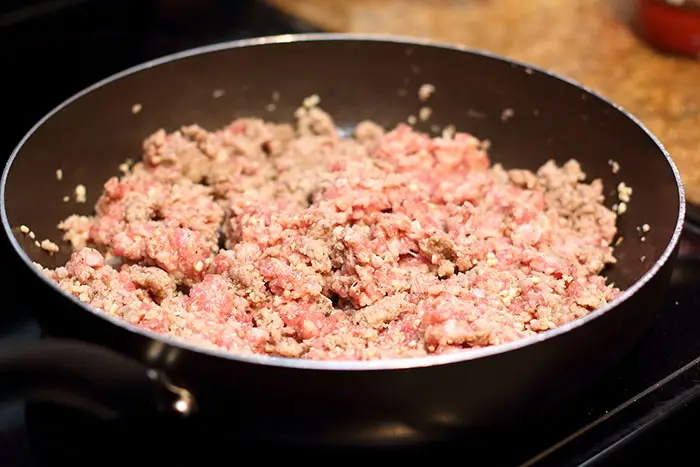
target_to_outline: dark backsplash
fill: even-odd
[[[83,88],[116,72],[144,61],[181,50],[227,40],[276,34],[289,30],[289,19],[273,9],[251,0],[55,0],[51,1],[22,1],[2,2],[0,19],[0,55],[3,65],[4,111],[12,116],[4,126],[0,147],[0,161],[4,161],[24,133],[42,116],[66,98]],[[293,25],[299,32],[312,31],[302,23]]]

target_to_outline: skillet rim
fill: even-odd
[[[4,168],[0,182],[0,215],[5,233],[16,253],[26,265],[50,287],[82,309],[139,336],[182,350],[217,358],[252,364],[293,369],[335,371],[395,370],[428,367],[469,361],[513,351],[551,339],[584,325],[617,307],[631,297],[652,279],[670,258],[679,241],[684,225],[686,206],[685,190],[677,166],[662,143],[635,117],[622,107],[576,81],[533,65],[484,50],[445,42],[402,35],[361,33],[302,33],[269,36],[222,42],[189,49],[150,60],[123,70],[99,81],[72,95],[42,117],[25,135],[13,150]],[[566,83],[603,102],[624,115],[640,128],[659,149],[672,171],[678,190],[678,215],[673,234],[662,254],[650,269],[612,301],[583,317],[533,336],[498,345],[447,354],[395,359],[360,361],[329,361],[259,355],[246,355],[215,349],[209,349],[143,329],[86,304],[64,291],[56,283],[37,271],[32,261],[18,243],[8,220],[5,203],[5,191],[8,177],[14,161],[25,144],[44,123],[65,107],[87,94],[122,78],[150,68],[193,56],[230,49],[299,42],[326,42],[331,41],[390,43],[451,50],[505,62],[516,68],[528,69]]]

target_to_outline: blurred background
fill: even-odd
[[[324,31],[410,35],[484,49],[563,74],[603,94],[635,115],[665,144],[678,165],[690,199],[690,226],[700,223],[700,108],[700,0],[200,0],[3,0],[0,4],[0,64],[3,85],[2,108],[7,115],[0,133],[0,160],[3,164],[15,145],[38,119],[73,93],[120,70],[163,55],[210,43],[267,35]],[[667,460],[670,451],[694,453],[694,445],[683,425],[697,422],[700,409],[689,404],[700,392],[700,318],[696,315],[700,297],[700,269],[697,252],[700,242],[686,241],[684,261],[677,267],[667,305],[649,339],[615,376],[603,381],[567,420],[549,423],[551,429],[520,438],[519,459],[524,460],[578,432],[577,438],[558,454],[528,465],[593,465],[605,458],[628,465],[657,456]],[[87,433],[77,435],[53,412],[34,412],[33,427],[23,405],[0,411],[0,466],[38,466],[37,458],[72,461],[82,446],[70,443]],[[4,308],[0,314],[0,337],[25,338],[39,332],[20,307]],[[85,426],[107,440],[126,435],[101,432],[92,425]],[[10,265],[4,241],[2,264]]]
[[[700,203],[700,143],[697,136],[700,120],[700,0],[270,0],[264,1],[246,0],[6,0],[0,3],[0,53],[3,72],[5,110],[13,115],[0,143],[0,151],[6,154],[34,121],[69,95],[92,82],[136,63],[175,51],[209,43],[251,36],[319,30],[339,32],[375,32],[418,36],[486,49],[567,75],[595,89],[640,117],[668,148],[680,166],[690,199]]]

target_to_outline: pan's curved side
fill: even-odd
[[[110,347],[162,371],[174,383],[195,395],[200,416],[225,419],[227,427],[251,437],[273,438],[298,443],[365,446],[426,442],[459,433],[476,433],[536,422],[547,416],[547,412],[560,407],[610,369],[633,348],[650,324],[670,278],[677,250],[656,276],[623,305],[586,325],[533,345],[487,357],[450,364],[400,370],[368,371],[314,371],[253,364],[219,358],[162,344],[114,326],[71,305],[61,310],[62,319],[56,319],[56,313],[44,313],[44,323],[54,336],[74,338]]]
[[[550,410],[557,409],[612,368],[631,350],[648,328],[664,296],[677,251],[673,257],[639,292],[621,306],[586,325],[539,343],[496,355],[451,364],[401,370],[357,372],[325,372],[292,370],[207,358],[195,353],[181,353],[177,365],[167,372],[198,395],[203,413],[237,413],[245,423],[255,419],[259,434],[300,442],[322,442],[334,444],[384,444],[426,441],[460,432],[475,433],[540,422]],[[224,387],[218,378],[207,381],[208,375],[237,375]],[[279,416],[283,411],[286,415],[282,421]]]

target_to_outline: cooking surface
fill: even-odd
[[[700,356],[700,317],[697,310],[700,302],[700,242],[689,232],[684,236],[682,257],[674,273],[672,284],[652,329],[630,356],[578,400],[537,425],[507,433],[484,434],[480,437],[466,436],[430,448],[467,451],[472,459],[486,450],[493,465],[518,465],[577,433],[570,441],[531,465],[578,465],[584,461],[623,459],[632,466],[635,458],[651,461],[654,452],[668,457],[668,452],[695,448],[677,427],[700,414],[700,403],[693,402],[700,389],[700,364],[694,360]],[[332,453],[300,448],[291,449],[282,444],[257,442],[245,439],[243,434],[226,432],[226,421],[145,420],[110,423],[98,422],[65,409],[17,404],[0,410],[0,465],[16,466],[55,465],[70,462],[74,465],[94,464],[97,455],[146,461],[142,451],[149,449],[150,459],[165,463],[191,458],[234,461],[242,452],[251,452],[267,459],[282,455],[309,459]],[[52,74],[53,80],[35,95],[31,89],[35,84],[29,75],[43,70],[43,78],[47,77],[47,63],[39,63],[15,75],[15,93],[23,103],[16,122],[0,137],[0,145],[5,155],[31,124],[54,105],[81,87],[120,69],[158,55],[218,40],[309,30],[307,25],[279,15],[260,5],[230,15],[203,33],[201,28],[183,27],[173,30],[144,28],[138,39],[126,33],[134,25],[118,16],[124,11],[114,2],[99,2],[103,18],[111,18],[111,34],[104,34],[105,27],[87,27],[74,35],[83,38],[60,50],[76,62],[92,56],[91,65],[69,70],[57,67]],[[0,337],[29,340],[39,339],[39,332],[23,307],[4,308],[0,320]],[[3,267],[11,271],[14,281],[6,290],[18,290],[22,277],[14,261],[3,261]],[[43,46],[35,41],[34,50],[48,56],[59,47],[55,44]],[[32,40],[14,31],[13,39],[25,45]],[[95,45],[122,52],[112,54],[96,53]],[[400,449],[391,455],[412,456],[416,451]],[[461,2],[437,1],[432,4],[447,6]],[[341,10],[350,3],[338,1],[335,8]],[[3,237],[2,251],[9,247]],[[497,33],[493,31],[491,41],[497,41]],[[554,11],[558,2],[550,2]]]
[[[429,0],[267,0],[272,4],[327,30],[342,32],[377,32],[420,36],[485,49],[567,75],[596,90],[627,109],[645,123],[664,143],[678,164],[690,200],[700,203],[700,85],[700,60],[662,55],[651,49],[639,38],[632,28],[634,0]]]

